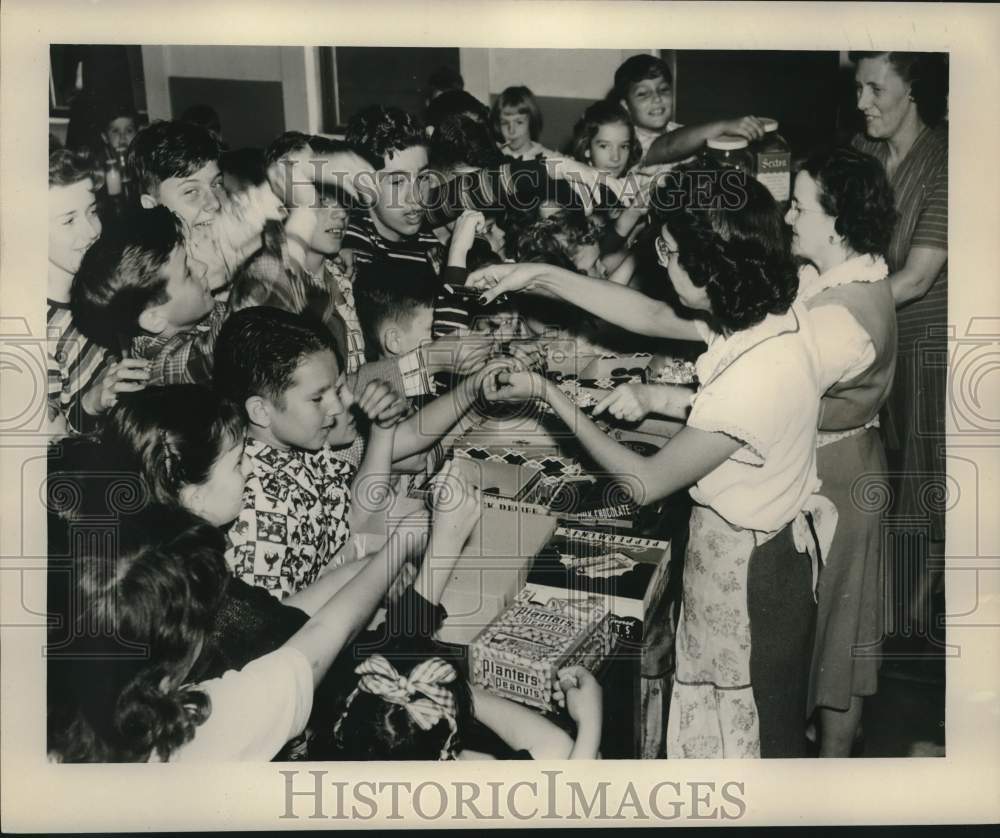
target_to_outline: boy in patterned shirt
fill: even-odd
[[[390,475],[392,463],[429,447],[470,407],[478,391],[495,392],[497,367],[469,377],[451,394],[402,422],[409,405],[384,382],[370,381],[357,397],[350,393],[333,337],[303,316],[260,305],[233,313],[223,328],[216,347],[215,388],[241,406],[249,423],[243,470],[248,475],[241,513],[229,531],[227,558],[236,575],[248,583],[264,587],[282,599],[310,585],[322,573],[341,573],[345,582],[359,569],[349,542],[353,512],[371,512],[361,500],[380,494],[374,487]],[[366,441],[359,435],[355,415],[371,426]]]

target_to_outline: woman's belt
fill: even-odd
[[[830,432],[818,431],[816,447],[818,449],[847,438],[861,434],[870,428],[876,428],[880,427],[879,419],[877,415],[870,421],[862,426],[847,430]]]

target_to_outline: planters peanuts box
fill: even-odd
[[[526,588],[537,599],[563,598],[572,602],[596,597],[608,612],[611,629],[616,639],[637,646],[642,642],[646,602],[652,590],[658,587],[657,579],[668,571],[670,542],[623,535],[559,527],[536,558],[527,579]]]
[[[531,591],[523,590],[512,605],[477,636],[470,647],[469,665],[472,684],[486,688],[496,695],[517,701],[545,712],[554,711],[553,684],[559,670],[567,666],[579,664],[594,672],[611,651],[611,636],[607,612],[599,602],[575,603],[557,599],[550,602],[532,601]]]

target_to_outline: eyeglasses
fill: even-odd
[[[662,233],[655,238],[654,245],[658,260],[661,265],[666,266],[671,256],[675,255],[679,252],[676,247],[667,242]]]

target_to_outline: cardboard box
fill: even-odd
[[[529,592],[523,590],[517,600],[475,638],[470,647],[469,665],[472,684],[486,688],[498,696],[518,701],[545,712],[554,711],[552,688],[557,672],[564,667],[579,664],[594,672],[611,651],[611,636],[607,612],[599,605],[582,606],[558,600],[542,604],[531,602]]]
[[[531,591],[533,599],[547,601],[556,596],[573,602],[598,597],[610,615],[610,623],[616,638],[638,646],[642,640],[647,598],[657,586],[656,579],[665,572],[670,559],[670,542],[610,533],[559,527],[537,556],[527,577],[526,590]]]

